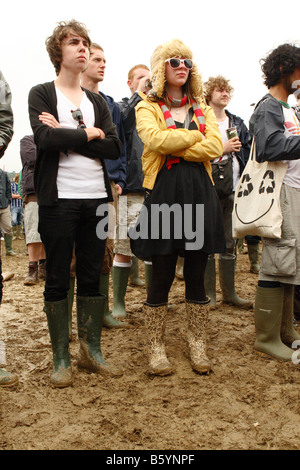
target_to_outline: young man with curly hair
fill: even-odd
[[[235,266],[236,262],[235,245],[235,241],[232,236],[232,214],[234,199],[234,191],[249,156],[250,148],[249,144],[250,136],[247,128],[243,120],[238,116],[231,113],[226,109],[233,94],[233,88],[230,84],[229,80],[220,75],[215,77],[210,77],[208,81],[204,84],[206,101],[213,109],[217,120],[222,137],[223,145],[223,153],[216,159],[212,162],[213,174],[214,177],[214,168],[218,167],[221,162],[231,166],[230,173],[227,178],[231,181],[230,193],[219,194],[220,202],[224,221],[226,244],[226,252],[219,255],[219,279],[222,292],[223,302],[232,304],[241,308],[248,308],[253,306],[252,302],[248,300],[240,298],[237,294],[235,288]],[[216,305],[216,268],[214,255],[210,255],[207,266],[205,276],[205,282],[208,295],[212,300],[212,305]],[[238,136],[229,139],[226,131],[234,126],[237,130]]]
[[[270,53],[261,61],[264,78],[264,83],[268,89],[268,93],[259,101],[250,120],[250,131],[256,143],[256,158],[258,162],[270,161],[274,162],[282,161],[288,164],[280,195],[280,202],[283,219],[282,226],[282,234],[280,239],[263,239],[263,247],[260,270],[256,295],[255,314],[256,340],[254,346],[255,350],[281,360],[291,361],[295,358],[299,363],[299,358],[294,350],[299,345],[300,337],[293,326],[293,314],[294,286],[300,284],[300,217],[299,213],[300,199],[300,127],[294,111],[288,104],[289,95],[297,91],[300,81],[300,47],[290,44],[283,44]]]

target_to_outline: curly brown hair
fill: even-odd
[[[281,45],[268,54],[266,58],[260,60],[261,68],[263,73],[264,83],[268,89],[280,83],[281,79],[290,75],[296,70],[294,69],[300,68],[300,47],[296,45],[287,43],[282,45]]]
[[[209,77],[208,81],[204,83],[204,94],[207,104],[211,100],[212,94],[215,88],[219,88],[221,90],[226,90],[229,94],[229,98],[231,99],[233,94],[234,88],[229,84],[229,80],[228,80],[221,75],[216,76],[218,77]]]
[[[62,53],[61,46],[63,41],[69,33],[73,32],[77,34],[83,38],[87,41],[90,49],[91,41],[89,37],[88,32],[85,25],[75,20],[72,20],[68,22],[63,21],[58,23],[58,26],[54,30],[51,36],[46,39],[46,48],[49,55],[51,61],[55,68],[56,74],[58,75],[60,71],[62,58]]]

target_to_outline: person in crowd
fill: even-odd
[[[0,72],[0,143],[0,158],[3,156],[13,136],[13,112],[11,106],[11,92],[10,88],[1,71]],[[0,368],[0,387],[11,387],[17,384],[19,380],[17,375],[13,373],[9,372],[3,368]],[[1,252],[0,252],[0,304],[1,304],[3,292],[2,263]],[[0,249],[1,251],[1,244]]]
[[[110,217],[109,232],[106,243],[105,253],[100,280],[100,291],[107,299],[104,312],[103,325],[109,328],[121,328],[127,325],[125,322],[119,321],[111,315],[109,307],[109,275],[111,271],[113,260],[115,220],[116,220],[116,212],[118,204],[118,198],[122,193],[126,184],[126,144],[121,115],[118,105],[113,98],[99,91],[99,84],[104,80],[106,65],[106,60],[103,48],[96,43],[92,43],[90,50],[90,57],[88,65],[86,69],[82,74],[81,82],[82,86],[96,93],[100,93],[107,103],[111,113],[112,119],[117,128],[118,136],[122,144],[122,150],[120,158],[116,160],[106,160],[106,165],[111,185],[114,202],[110,204],[110,209],[114,212],[111,212]]]
[[[67,22],[59,22],[53,33],[46,41],[47,50],[57,75],[57,80],[34,86],[29,93],[29,116],[37,148],[34,180],[39,210],[39,230],[46,253],[46,276],[44,296],[44,307],[47,317],[52,347],[54,369],[50,379],[53,387],[65,387],[72,384],[72,373],[69,349],[68,294],[70,286],[70,265],[75,244],[77,290],[76,294],[78,334],[80,345],[79,367],[104,375],[119,376],[122,372],[120,368],[107,364],[101,352],[101,336],[105,297],[99,293],[99,283],[107,235],[107,202],[112,201],[112,194],[104,159],[116,159],[120,157],[121,145],[106,102],[101,96],[81,87],[81,74],[88,64],[91,41],[85,26],[74,20]]]
[[[19,172],[12,180],[11,184],[11,188],[12,198],[10,209],[11,213],[11,221],[13,232],[13,239],[23,239],[22,233],[23,229],[23,207],[22,198],[18,191],[18,185],[20,174]]]
[[[6,171],[0,169],[0,229],[4,237],[6,252],[6,256],[14,256],[17,254],[13,251],[12,244],[13,232],[12,228],[11,217],[10,206],[12,199],[11,182]]]
[[[282,360],[291,361],[296,354],[294,342],[299,342],[300,337],[293,325],[294,286],[300,284],[300,216],[299,212],[300,196],[300,128],[294,111],[288,103],[288,98],[296,89],[300,79],[300,47],[287,43],[281,45],[269,53],[261,61],[264,83],[268,89],[268,93],[258,102],[250,120],[250,132],[256,142],[256,158],[258,162],[269,161],[275,162],[282,161],[287,162],[287,169],[281,189],[280,198],[281,209],[283,218],[282,227],[282,234],[280,239],[262,239],[263,245],[255,304],[255,319],[256,339],[254,345],[254,349],[269,356]]]
[[[190,50],[182,41],[176,39],[157,46],[151,58],[151,72],[152,90],[136,106],[137,129],[144,146],[142,159],[144,176],[143,186],[146,190],[145,202],[135,227],[130,232],[133,252],[141,259],[151,259],[153,272],[145,305],[145,322],[149,353],[149,373],[157,375],[168,375],[174,370],[167,356],[163,337],[166,319],[169,292],[174,279],[178,255],[184,257],[185,300],[188,319],[187,337],[192,368],[199,373],[210,373],[211,363],[206,353],[206,331],[210,300],[205,293],[204,276],[208,255],[212,253],[224,252],[225,246],[224,230],[220,204],[213,185],[210,162],[222,153],[222,140],[213,110],[204,103],[202,80]]]
[[[249,157],[250,149],[249,143],[250,137],[248,130],[243,120],[238,116],[231,113],[226,109],[233,93],[233,89],[228,80],[220,75],[215,77],[210,77],[204,85],[205,89],[205,97],[208,104],[214,111],[222,137],[223,145],[223,151],[212,163],[214,178],[214,168],[218,169],[220,162],[224,162],[231,161],[232,168],[228,174],[224,172],[225,176],[221,184],[223,190],[225,180],[230,179],[229,192],[220,192],[219,195],[223,215],[226,241],[226,248],[225,252],[219,255],[219,279],[222,292],[223,302],[233,304],[234,306],[244,308],[253,307],[253,302],[241,298],[236,294],[235,283],[236,243],[232,236],[232,214],[234,199],[234,191],[242,172]],[[211,300],[212,306],[216,306],[216,271],[215,258],[212,254],[209,258],[206,270],[205,281],[207,293]],[[226,131],[231,128],[236,128],[238,135],[229,139]]]
[[[294,288],[294,323],[297,327],[300,323],[300,285],[295,285]],[[297,118],[300,123],[300,97],[299,92],[300,94],[300,89],[299,87],[295,93],[296,97],[296,104],[293,108],[295,112]]]
[[[25,239],[29,260],[28,273],[24,281],[24,285],[30,286],[38,284],[39,280],[45,280],[45,271],[46,259],[45,250],[38,229],[38,222],[39,220],[37,198],[34,186],[34,172],[37,150],[33,135],[25,135],[20,142],[20,153],[22,165],[21,185],[20,186],[23,200],[25,232]]]
[[[136,273],[135,277],[136,279],[135,284],[139,284],[138,280],[138,260],[133,254],[130,247],[130,240],[127,234],[129,225],[136,219],[144,199],[143,174],[141,157],[143,152],[143,144],[139,137],[136,129],[135,108],[137,104],[142,100],[141,93],[147,93],[146,83],[149,79],[150,73],[149,68],[143,64],[137,64],[129,70],[127,83],[131,93],[131,98],[124,98],[119,103],[126,140],[127,162],[126,174],[127,180],[127,184],[123,193],[119,200],[117,216],[117,225],[115,245],[114,249],[115,253],[113,264],[113,297],[114,303],[112,315],[117,318],[126,318],[125,297],[131,270],[134,269]],[[151,263],[145,264],[145,273],[146,285],[151,274]]]

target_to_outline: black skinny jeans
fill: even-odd
[[[152,261],[152,279],[148,290],[147,303],[151,305],[158,305],[168,303],[168,295],[175,277],[176,265],[178,256],[174,253],[169,255],[156,255],[151,257]],[[207,254],[199,251],[185,251],[184,271],[185,287],[185,299],[191,302],[201,302],[206,300],[206,295],[204,283],[204,277],[208,256]]]
[[[46,254],[46,278],[44,296],[45,301],[52,302],[63,300],[67,297],[70,284],[70,267],[74,244],[75,244],[77,288],[77,296],[99,296],[99,285],[101,269],[104,256],[107,232],[107,227],[102,239],[97,236],[96,230],[98,223],[106,217],[104,210],[108,206],[105,199],[59,199],[58,204],[54,206],[39,206],[39,230]],[[97,216],[96,212],[100,204],[104,215]]]

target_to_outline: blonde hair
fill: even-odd
[[[134,66],[129,70],[128,75],[128,80],[131,81],[132,81],[134,74],[135,70],[140,69],[144,69],[149,71],[149,67],[143,64],[139,64]]]
[[[213,92],[215,88],[219,88],[221,90],[226,90],[229,94],[230,99],[231,99],[233,94],[234,88],[229,84],[229,80],[228,80],[221,75],[216,76],[218,77],[209,77],[208,81],[204,83],[204,92],[205,98],[208,104],[210,102],[212,95]]]
[[[161,99],[169,106],[170,105],[166,90],[165,63],[166,60],[173,57],[180,57],[188,59],[193,59],[192,51],[180,39],[174,39],[163,44],[157,47],[151,57],[151,73],[152,89],[148,95],[151,100],[154,101]],[[205,103],[203,96],[203,85],[201,76],[195,63],[193,63],[193,67],[191,70],[184,90],[190,100],[192,97],[199,102]]]

